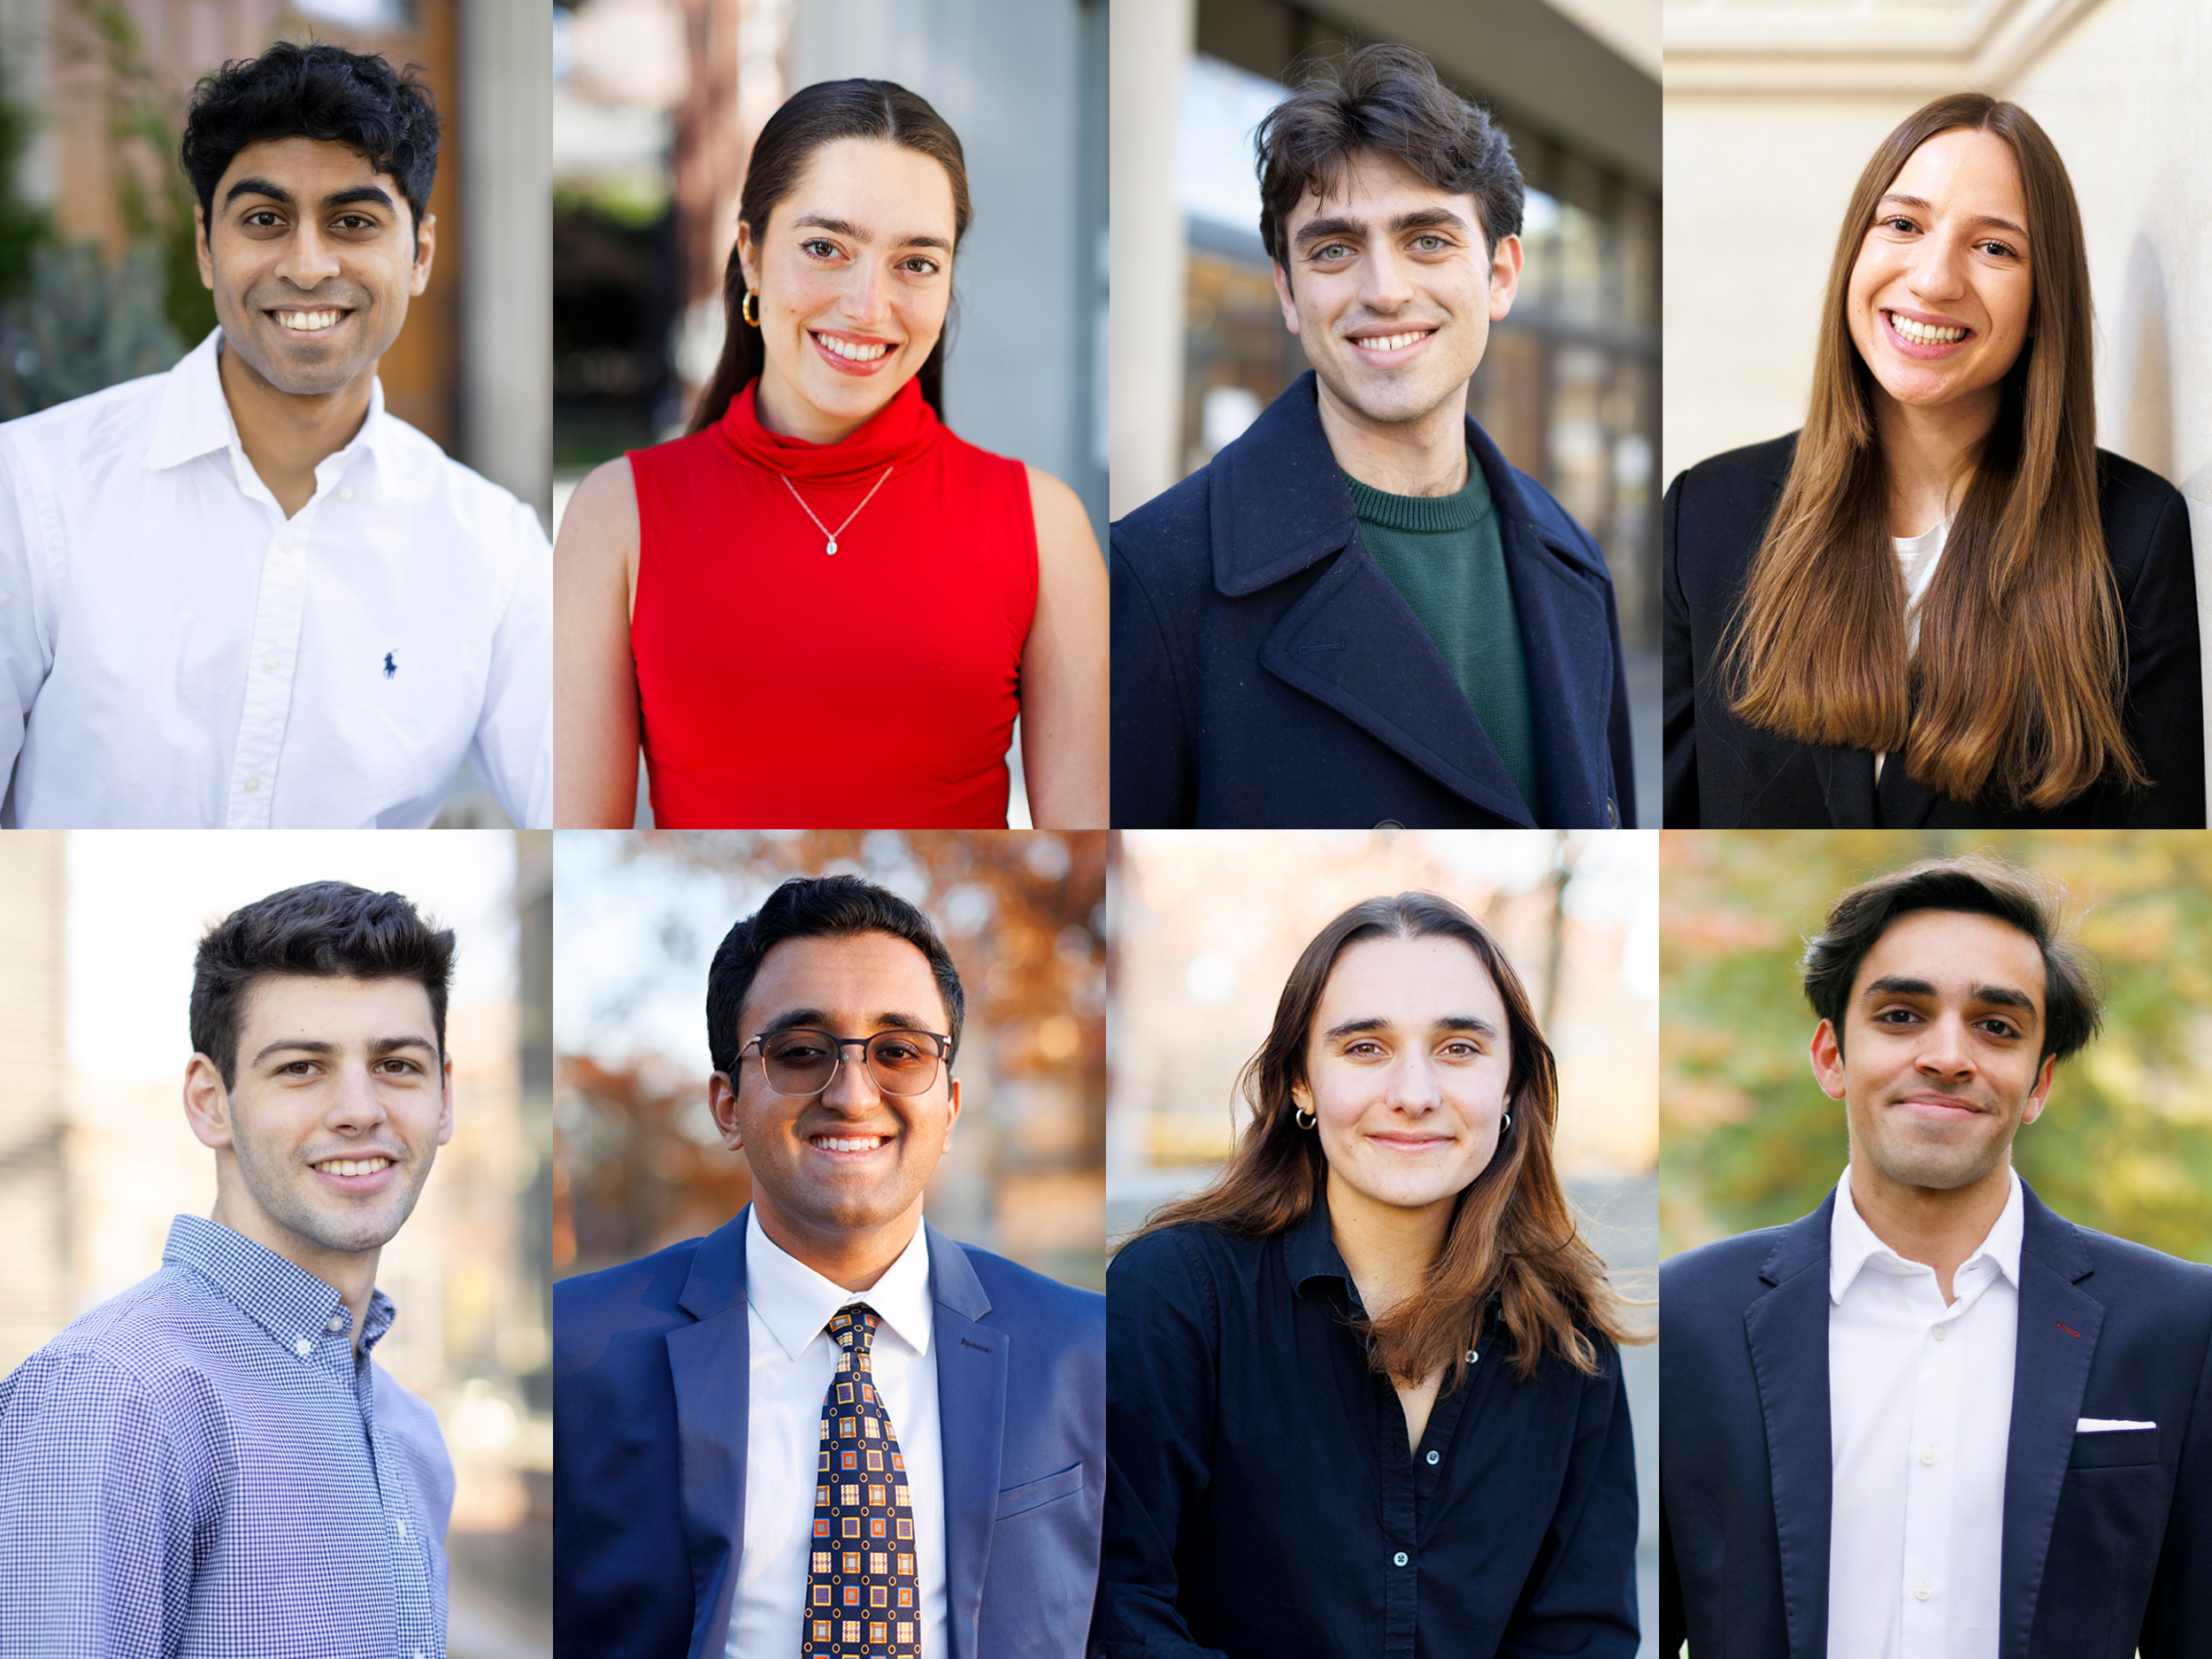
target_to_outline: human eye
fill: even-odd
[[[941,267],[935,260],[926,256],[915,255],[901,262],[900,268],[906,270],[911,274],[923,277],[935,275]]]
[[[380,228],[376,220],[360,213],[349,213],[341,216],[335,222],[335,228],[354,233],[376,230]]]
[[[918,1064],[927,1052],[918,1040],[902,1035],[880,1036],[871,1047],[872,1056],[878,1063],[895,1066],[904,1066]]]
[[[1916,1022],[1918,1016],[1915,1010],[1902,1007],[1891,1007],[1878,1011],[1873,1017],[1873,1023],[1895,1027],[1903,1027]]]
[[[388,1056],[379,1063],[379,1068],[389,1075],[403,1077],[416,1074],[421,1069],[415,1062],[403,1056]]]
[[[280,227],[282,221],[280,214],[274,209],[264,208],[252,211],[244,215],[241,221],[242,226],[256,229],[265,229]]]
[[[1909,234],[1916,233],[1918,228],[1917,224],[1909,216],[1900,213],[1892,213],[1877,219],[1877,227],[1887,230],[1898,234]]]
[[[802,250],[814,257],[826,259],[836,257],[840,251],[834,243],[825,238],[817,237],[806,240],[800,244]]]
[[[1352,251],[1348,245],[1340,242],[1333,242],[1320,245],[1314,249],[1310,257],[1315,263],[1337,263],[1349,257]]]
[[[1448,1040],[1440,1046],[1438,1051],[1440,1058],[1452,1063],[1465,1064],[1480,1058],[1484,1050],[1472,1039],[1462,1037]]]
[[[2002,259],[2013,259],[2017,257],[2016,250],[2001,240],[1992,238],[1985,238],[1975,244],[1992,257]]]
[[[1411,244],[1417,252],[1438,252],[1446,250],[1448,244],[1442,236],[1431,233],[1416,237]]]
[[[2008,1040],[2016,1039],[2021,1033],[2012,1020],[2003,1016],[1985,1016],[1978,1023],[1991,1035]]]
[[[791,1030],[775,1035],[763,1043],[764,1050],[773,1059],[790,1063],[804,1063],[820,1058],[826,1051],[826,1041],[823,1033],[804,1030]]]

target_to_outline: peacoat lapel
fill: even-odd
[[[1010,1335],[979,1322],[992,1306],[962,1248],[933,1228],[927,1230],[944,1485],[949,1659],[979,1659],[981,1597],[990,1555],[1004,1438]]]
[[[1776,1243],[1760,1271],[1761,1280],[1772,1287],[1747,1308],[1745,1325],[1766,1440],[1790,1659],[1821,1659],[1826,1642],[1832,1495],[1832,1434],[1829,1379],[1830,1240],[1835,1194],[1832,1191],[1816,1211],[1779,1230]]]
[[[2093,1270],[2075,1226],[2053,1214],[2024,1184],[2024,1221],[2015,1375],[2004,1492],[2001,1575],[2001,1659],[2026,1659],[2061,1491],[2073,1451],[2077,1423],[2104,1318],[2104,1305],[2078,1286]]]
[[[726,1643],[742,1535],[749,1423],[749,1333],[744,1270],[749,1207],[700,1243],[679,1304],[695,1322],[670,1331],[665,1339],[676,1405],[683,1524],[695,1593],[695,1614],[689,1653],[693,1659],[719,1655]]]

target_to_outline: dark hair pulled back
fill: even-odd
[[[896,83],[870,78],[818,82],[798,90],[771,115],[754,143],[741,196],[739,216],[759,247],[773,208],[791,194],[817,149],[841,139],[858,138],[887,141],[932,157],[945,167],[953,192],[956,249],[972,216],[963,150],[958,137],[925,99]],[[726,338],[719,361],[694,411],[687,433],[697,433],[720,420],[739,392],[762,372],[765,356],[759,329],[745,324],[741,312],[749,290],[736,246],[733,245],[725,273]],[[918,374],[925,398],[941,419],[943,365],[949,329],[949,322]]]

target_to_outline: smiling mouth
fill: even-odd
[[[1955,343],[1966,338],[1972,331],[1963,326],[1926,325],[1890,311],[1882,313],[1900,337],[1910,343],[1924,346],[1938,346]]]
[[[872,1152],[887,1144],[892,1137],[882,1134],[856,1135],[852,1134],[818,1134],[808,1137],[808,1143],[818,1150],[843,1154]]]
[[[852,362],[865,364],[877,361],[886,355],[891,347],[886,342],[875,342],[864,344],[849,342],[817,331],[809,331],[817,342],[833,354]]]
[[[1377,336],[1349,336],[1352,344],[1363,351],[1376,355],[1385,354],[1401,349],[1426,339],[1436,331],[1432,327]]]
[[[291,309],[273,310],[267,313],[288,333],[307,335],[326,332],[343,320],[349,313],[344,309],[326,308],[315,310]]]
[[[326,1159],[310,1166],[324,1174],[341,1177],[357,1177],[380,1173],[392,1165],[393,1160],[380,1156],[361,1159],[342,1158]]]

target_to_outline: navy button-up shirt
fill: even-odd
[[[0,1385],[0,1659],[60,1655],[196,1659],[443,1659],[447,1571],[442,1544],[453,1494],[453,1474],[434,1413],[368,1357],[395,1317],[389,1299],[373,1294],[356,1355],[349,1317],[336,1290],[227,1227],[183,1215],[173,1222],[160,1272],[80,1318]]]
[[[1198,1224],[1144,1235],[1124,1248],[1109,1269],[1108,1425],[1110,1465],[1093,1650],[1115,1659],[1276,1659],[1286,1654],[1448,1659],[1573,1652],[1592,1659],[1633,1659],[1639,1647],[1634,1562],[1638,1513],[1629,1414],[1616,1349],[1594,1335],[1601,1368],[1592,1377],[1549,1356],[1526,1383],[1511,1374],[1509,1338],[1486,1320],[1464,1386],[1436,1400],[1418,1448],[1409,1450],[1402,1407],[1389,1380],[1373,1373],[1356,1329],[1357,1294],[1332,1237],[1325,1203],[1286,1233],[1257,1239]]]

